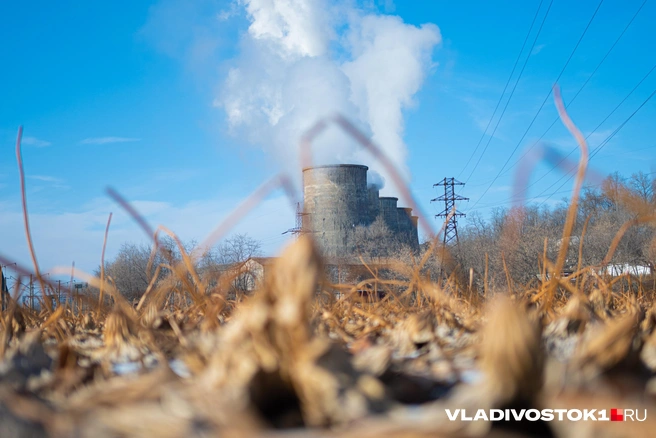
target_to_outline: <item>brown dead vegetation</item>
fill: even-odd
[[[651,415],[656,404],[656,302],[649,281],[600,276],[594,267],[581,267],[565,279],[561,274],[567,243],[554,261],[542,257],[543,281],[521,285],[508,274],[506,291],[475,290],[465,274],[453,270],[445,280],[426,278],[422,270],[433,256],[446,254],[435,242],[424,256],[391,264],[401,279],[368,278],[363,284],[339,285],[327,283],[322,258],[310,236],[302,236],[282,253],[265,282],[252,296],[228,300],[229,278],[219,280],[195,271],[192,253],[188,254],[173,233],[162,227],[155,233],[141,217],[138,221],[156,241],[160,230],[170,235],[180,248],[180,262],[164,255],[162,264],[146,268],[151,279],[160,277],[160,265],[168,272],[160,281],[150,281],[146,292],[135,306],[126,300],[108,275],[85,278],[102,293],[60,306],[43,305],[39,311],[19,306],[16,290],[0,320],[0,436],[178,437],[292,435],[361,437],[440,436],[594,436],[602,430],[595,424],[584,430],[577,423],[516,424],[512,431],[487,422],[464,423],[448,421],[444,409],[521,407],[578,408],[645,407]],[[276,186],[290,187],[285,177],[278,177],[263,186],[205,241],[211,245],[249,208]],[[653,209],[633,198],[629,200],[638,221],[651,221]],[[385,161],[373,144],[357,133],[343,118],[334,120]],[[631,436],[650,436],[654,417],[647,422],[631,424]],[[386,292],[381,299],[363,299],[360,292],[365,284]],[[569,243],[574,216],[570,211],[562,240]],[[623,436],[627,430],[611,426],[603,436]],[[39,276],[34,256],[36,274],[45,291],[54,286]],[[308,144],[324,125],[316,127],[304,141]],[[576,184],[586,171],[583,160]],[[630,288],[623,288],[622,281],[633,282]],[[17,268],[24,275],[31,273],[25,268]],[[569,208],[576,211],[576,197]]]

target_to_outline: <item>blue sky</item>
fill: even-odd
[[[509,206],[516,160],[540,137],[557,115],[552,98],[537,112],[600,1],[553,1],[537,40],[533,41],[550,1],[427,2],[288,0],[197,1],[167,0],[157,2],[107,2],[63,1],[3,2],[0,8],[0,52],[4,68],[0,70],[0,253],[29,266],[20,210],[20,196],[14,146],[18,125],[24,125],[23,155],[35,248],[44,270],[73,262],[88,272],[98,266],[105,222],[110,211],[114,212],[107,253],[110,259],[124,241],[145,241],[139,229],[103,192],[112,185],[142,212],[153,225],[164,224],[186,239],[202,240],[235,206],[265,180],[282,170],[298,179],[296,148],[297,136],[322,116],[339,110],[382,145],[403,170],[418,201],[430,217],[442,209],[428,201],[439,195],[431,185],[452,175],[467,183],[461,192],[470,199],[460,210],[487,215],[493,206]],[[651,74],[597,130],[593,131],[656,64],[655,2],[648,0],[600,68],[590,75],[644,2],[605,0],[559,80],[565,103],[590,79],[568,111],[594,148],[607,138],[656,89],[656,72]],[[654,128],[656,99],[648,101],[590,162],[600,174],[656,171]],[[293,209],[281,193],[275,193],[243,220],[234,231],[245,232],[262,241],[265,253],[274,254],[287,239],[281,233],[294,225]],[[550,205],[567,195],[572,182],[560,188],[561,172],[539,163],[532,174],[528,201]],[[360,161],[385,174],[342,135],[332,130],[315,146],[317,162]],[[493,138],[486,135],[468,167],[463,169],[484,132],[540,4],[540,13],[492,126],[493,128],[527,56],[526,66]],[[559,122],[541,140],[566,154],[576,145]],[[510,156],[508,168],[492,183]],[[477,168],[472,167],[490,140]],[[386,192],[395,195],[395,189],[387,183]]]

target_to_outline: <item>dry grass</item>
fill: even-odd
[[[559,277],[564,252],[553,262],[543,256],[544,282],[523,287],[507,277],[510,293],[474,292],[469,281],[453,273],[446,282],[434,283],[420,275],[431,254],[408,263],[392,264],[405,280],[381,280],[374,272],[366,282],[389,293],[382,300],[368,300],[358,296],[359,285],[335,285],[325,282],[321,256],[310,236],[301,237],[283,252],[259,291],[235,302],[227,299],[231,278],[205,278],[194,270],[195,253],[187,254],[173,233],[162,227],[154,231],[115,191],[111,194],[156,242],[161,231],[171,235],[178,244],[183,260],[167,259],[167,265],[147,268],[153,279],[137,307],[127,303],[108,276],[85,278],[100,291],[100,299],[54,308],[47,303],[38,311],[19,306],[16,290],[0,322],[0,436],[179,437],[289,435],[378,437],[423,436],[624,436],[629,429],[572,423],[518,424],[512,431],[495,424],[449,422],[444,408],[562,407],[579,408],[654,408],[656,393],[656,308],[653,285],[632,278],[602,279],[593,267],[580,267],[570,278]],[[279,176],[264,185],[206,239],[203,246],[211,245],[271,190],[282,186],[293,196],[287,177]],[[332,119],[385,162],[381,152],[342,118]],[[654,417],[647,422],[631,424],[630,436],[650,436]],[[645,206],[636,203],[637,222],[654,220]],[[35,274],[45,290],[55,287],[42,278],[32,249]],[[317,125],[305,138],[305,150],[326,124]],[[573,220],[571,211],[563,235],[567,243]],[[163,281],[155,282],[163,266],[171,272]],[[444,255],[444,249],[433,243],[429,252]],[[570,129],[577,132],[561,106],[560,111]],[[586,171],[583,159],[576,184]],[[29,276],[30,270],[19,266],[16,271]],[[408,189],[402,185],[401,194],[410,197]],[[25,207],[27,237],[29,229]]]

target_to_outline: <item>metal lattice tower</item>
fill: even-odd
[[[303,228],[303,217],[309,214],[304,212],[299,201],[296,208],[296,222],[295,227],[287,230],[281,234],[291,233],[298,237],[307,231]]]
[[[464,186],[464,183],[458,181],[454,178],[445,178],[441,181],[433,185],[433,187],[440,186],[444,186],[444,195],[431,200],[431,202],[439,201],[444,203],[445,207],[443,211],[435,216],[437,217],[448,218],[444,231],[443,243],[445,246],[455,240],[456,244],[458,243],[457,222],[457,217],[465,217],[465,214],[455,211],[455,201],[467,201],[470,199],[468,198],[460,196],[455,193],[455,186]]]

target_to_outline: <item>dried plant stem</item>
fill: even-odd
[[[287,195],[292,205],[296,205],[296,197],[294,189],[290,179],[285,174],[279,174],[266,182],[259,187],[230,213],[227,218],[212,231],[202,242],[198,247],[200,251],[192,253],[192,259],[195,259],[202,251],[212,247],[218,241],[242,218],[257,205],[270,193],[281,186]]]
[[[468,285],[469,299],[470,303],[472,300],[473,286],[474,270],[475,269],[471,268],[469,270],[469,280]]]
[[[110,187],[106,188],[106,193],[126,211],[137,223],[142,229],[148,237],[148,238],[153,240],[156,246],[158,243],[155,237],[154,232],[151,226],[147,222],[142,215],[139,214],[136,209],[129,204],[117,191]]]
[[[502,253],[502,261],[504,270],[506,277],[508,288],[508,293],[512,295],[513,287],[511,276],[508,268],[506,262],[504,253]]]
[[[162,265],[158,265],[156,268],[155,272],[148,285],[146,290],[140,299],[136,308],[137,313],[141,308],[146,299],[150,294],[150,293],[153,288],[155,283],[159,276],[161,269]]]
[[[484,297],[487,301],[488,295],[488,274],[489,256],[487,252],[485,255],[485,261],[484,282]]]
[[[602,262],[602,266],[606,266],[610,262],[617,247],[622,238],[628,229],[634,226],[639,225],[645,223],[652,222],[656,221],[656,213],[651,215],[638,217],[634,219],[628,221],[623,224],[616,234],[607,253]]]
[[[563,230],[562,239],[558,255],[556,262],[554,275],[559,277],[563,268],[568,251],[570,237],[575,224],[580,194],[586,171],[589,158],[588,153],[588,147],[585,139],[580,131],[572,121],[567,112],[562,99],[559,87],[555,85],[553,90],[555,103],[561,120],[577,141],[581,155],[578,166],[574,187]],[[551,306],[554,293],[558,283],[552,280],[549,284],[547,296],[547,309]]]
[[[102,251],[101,256],[101,268],[100,270],[101,276],[99,292],[99,296],[98,309],[100,311],[103,301],[104,295],[105,263],[104,261],[105,257],[106,247],[109,229],[111,222],[112,217],[112,213],[110,211],[109,215],[104,235]]]
[[[584,240],[587,230],[588,225],[592,216],[593,215],[588,215],[584,223],[579,243],[578,261],[577,266],[577,272],[580,272],[581,270],[583,254],[583,246]],[[577,277],[576,282],[576,289],[579,290],[580,284],[580,277]]]
[[[18,279],[14,287],[13,299],[10,302],[6,312],[6,318],[2,317],[5,315],[1,314],[4,324],[4,329],[0,338],[0,360],[4,359],[6,349],[13,333],[11,329],[13,319],[18,308],[18,304],[20,293],[20,285],[22,281],[22,278],[19,273]]]
[[[546,280],[547,270],[547,262],[548,262],[547,258],[548,242],[548,238],[545,237],[544,242],[543,248],[542,269],[542,277],[543,285]]]
[[[177,245],[179,250],[185,266],[189,274],[191,275],[194,285],[198,290],[201,296],[205,295],[205,288],[198,275],[194,267],[194,264],[192,260],[187,254],[185,249],[177,235],[165,227],[161,225],[158,228],[165,232],[170,237],[174,240]]]
[[[46,309],[50,312],[52,312],[52,303],[45,298],[46,291],[45,284],[41,275],[34,247],[30,230],[29,218],[27,206],[26,191],[24,168],[22,160],[21,143],[23,128],[21,125],[18,130],[16,142],[16,155],[19,173],[23,217],[24,225],[28,247],[35,271],[36,277],[39,282],[44,299]]]

